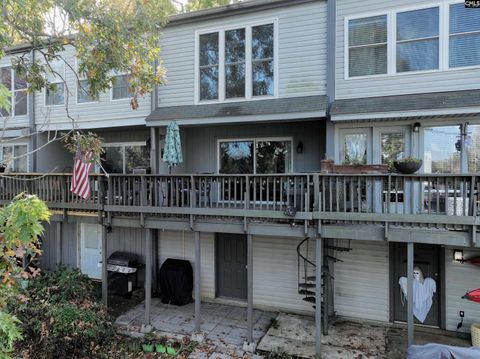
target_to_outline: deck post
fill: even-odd
[[[151,331],[152,329],[150,321],[151,315],[151,306],[152,284],[152,261],[153,257],[152,248],[152,229],[145,229],[146,242],[145,251],[146,255],[145,275],[145,315],[144,324],[140,330],[145,333]]]
[[[108,304],[108,283],[107,260],[107,228],[106,226],[102,224],[101,233],[101,242],[102,248],[101,252],[102,258],[102,297],[103,303],[106,307]]]
[[[195,250],[195,273],[194,277],[195,279],[194,283],[195,299],[195,331],[199,332],[201,328],[201,249],[200,236],[200,232],[196,231],[194,232]]]
[[[253,343],[253,237],[250,233],[247,236],[247,302],[248,300],[247,309],[247,325],[248,327],[247,340],[250,345]]]
[[[413,286],[414,254],[414,242],[408,242],[407,245],[407,320],[408,342],[408,347],[414,344],[414,328],[413,305]]]
[[[59,220],[56,224],[56,236],[57,240],[56,253],[56,265],[57,267],[62,264],[62,222],[60,221]]]
[[[315,348],[316,358],[321,358],[321,348],[322,326],[322,261],[322,238],[319,234],[316,238],[316,255],[315,290],[316,294],[315,295],[315,329],[316,327],[315,336]]]

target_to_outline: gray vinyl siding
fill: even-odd
[[[467,263],[461,263],[453,261],[453,248],[448,248],[445,252],[445,272],[446,314],[446,329],[455,331],[460,320],[459,311],[463,310],[465,314],[463,327],[458,330],[462,332],[470,332],[470,328],[471,324],[480,322],[480,317],[479,304],[460,298],[467,293],[474,289],[480,288],[480,268]],[[480,250],[467,250],[463,250],[465,258],[470,258],[480,256]]]
[[[293,146],[292,150],[294,154],[293,163],[293,171],[298,172],[319,171],[320,167],[320,161],[325,151],[325,144],[324,140],[325,132],[325,125],[324,121],[310,121],[308,122],[297,122],[269,124],[230,125],[216,126],[188,127],[182,134],[182,139],[184,147],[184,157],[185,163],[183,167],[174,169],[178,173],[211,173],[217,172],[217,143],[219,139],[271,138],[280,137],[293,137]],[[295,151],[299,141],[303,141],[303,153],[299,154]]]
[[[354,0],[337,0],[336,55],[336,99],[341,99],[361,97],[369,97],[395,95],[448,91],[477,89],[480,81],[480,69],[470,69],[442,71],[420,74],[403,74],[395,76],[383,76],[358,79],[345,79],[344,74],[344,44],[344,22],[346,16],[359,16],[364,13],[367,17],[374,13],[378,14],[387,9],[399,8],[424,4],[438,5],[443,2],[439,0],[420,1],[416,0],[401,0],[394,2],[390,1],[370,0],[361,2]]]
[[[20,116],[16,116],[4,118],[5,117],[0,116],[0,127],[2,130],[5,129],[22,128],[29,127],[28,110],[26,115]],[[4,67],[8,67],[12,65],[12,59],[16,56],[6,56],[0,59],[0,68]]]
[[[41,248],[43,252],[40,258],[40,267],[44,270],[54,270],[59,262],[58,258],[56,258],[57,250],[59,243],[59,239],[57,236],[57,228],[58,222],[52,222],[49,224],[45,224],[45,231],[42,237],[42,243]],[[61,263],[66,266],[73,268],[77,267],[77,223],[70,223],[62,222],[61,242],[62,254]]]
[[[324,95],[326,90],[326,1],[320,1],[296,6],[290,6],[241,15],[225,17],[214,21],[205,21],[175,26],[170,26],[164,29],[161,40],[161,57],[165,66],[168,83],[159,89],[159,106],[193,105],[194,101],[195,71],[195,30],[216,29],[226,25],[243,25],[247,23],[269,19],[278,19],[278,47],[279,97],[289,97],[319,95]]]
[[[313,314],[314,310],[311,303],[306,302],[301,299],[304,297],[298,294],[298,274],[297,253],[296,248],[302,239],[258,236],[253,236],[253,297],[254,305],[264,308],[289,312],[302,313],[309,313]],[[310,259],[316,260],[310,256]]]
[[[159,254],[160,266],[166,259],[171,258],[189,260],[192,264],[193,269],[195,254],[193,232],[177,231],[159,231]],[[200,237],[201,245],[201,296],[204,298],[215,298],[215,268],[214,233],[201,233]]]
[[[77,104],[77,79],[73,71],[66,64],[65,77],[68,87],[68,101],[70,114],[82,129],[91,128],[105,128],[138,125],[145,125],[144,119],[151,112],[151,96],[148,94],[139,99],[139,107],[136,111],[131,109],[129,98],[113,101],[110,100],[110,90],[100,94],[98,102],[85,103]],[[55,106],[45,106],[45,91],[35,92],[35,121],[37,128],[48,129],[71,129],[72,125],[71,121],[67,116],[65,105]],[[75,54],[73,48],[69,47],[62,55],[66,58],[66,60],[72,67],[76,66]]]
[[[338,315],[353,318],[374,320],[388,322],[389,318],[389,285],[388,244],[383,242],[351,241],[351,246],[352,250],[349,252],[338,252],[333,255],[344,262],[336,262],[334,266],[335,310]],[[335,245],[342,246],[348,246],[347,241],[340,241]]]

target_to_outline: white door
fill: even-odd
[[[80,231],[80,240],[81,244],[80,259],[80,268],[83,274],[87,275],[93,279],[101,279],[102,271],[102,262],[101,225],[93,224],[81,224]]]

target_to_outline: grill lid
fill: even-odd
[[[111,254],[107,261],[107,264],[117,265],[124,266],[135,267],[139,265],[139,257],[137,254],[117,251]]]

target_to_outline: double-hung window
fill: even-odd
[[[11,145],[0,145],[0,165],[5,166],[7,171],[20,172],[28,172],[28,146],[25,144],[13,144]]]
[[[349,77],[375,75],[387,73],[387,16],[384,15],[358,19],[349,20],[348,31]]]
[[[26,81],[16,74],[14,70],[10,67],[4,67],[0,69],[0,83],[6,87],[9,91],[9,96],[10,108],[0,108],[0,116],[4,117],[11,116],[22,116],[27,114],[27,85]]]
[[[86,78],[83,74],[79,74],[79,77],[77,83],[77,103],[79,104],[92,102],[96,102],[99,100],[97,96],[93,97],[90,93],[90,87]]]
[[[273,138],[271,139],[220,140],[218,146],[218,155],[219,173],[226,174],[259,174],[288,173],[292,172],[292,139]]]
[[[426,70],[433,70],[439,68],[439,7],[434,7],[430,8],[396,13],[396,68],[397,72],[402,72]]]
[[[265,24],[251,25],[207,33],[203,33],[198,36],[198,53],[197,98],[198,102],[207,101],[220,101],[236,99],[249,99],[275,95],[275,22],[269,22]]]
[[[449,30],[449,67],[452,68],[480,65],[480,14],[478,10],[472,9],[466,9],[463,2],[462,3],[450,5]]]
[[[65,77],[65,65],[64,61],[60,59],[57,59],[50,62],[49,65],[50,67],[47,76],[47,80],[51,86],[46,88],[45,95],[45,102],[46,106],[52,106],[63,105],[65,102],[65,85],[64,81]]]
[[[127,74],[117,74],[114,78],[113,84],[111,90],[111,99],[114,100],[128,99],[132,97],[132,92],[130,91],[130,87]]]

